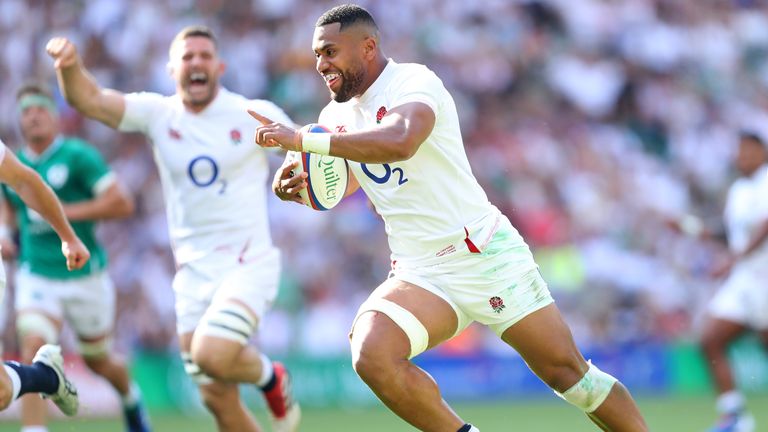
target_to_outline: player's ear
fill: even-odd
[[[220,61],[219,64],[219,75],[221,75],[225,72],[226,68],[226,64],[224,62]]]
[[[374,58],[376,54],[377,50],[377,40],[372,36],[367,36],[363,42],[363,48],[366,59],[370,60]]]
[[[166,65],[166,70],[169,75],[169,76],[173,77],[174,71],[174,69],[171,61],[169,61]]]

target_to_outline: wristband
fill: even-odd
[[[327,133],[302,133],[302,152],[314,153],[324,155],[329,155],[330,153],[331,134]]]

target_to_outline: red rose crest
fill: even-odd
[[[240,144],[242,139],[241,133],[238,129],[234,129],[230,131],[230,137],[233,144]]]
[[[492,309],[497,313],[501,313],[504,308],[505,310],[505,306],[503,301],[500,297],[496,296],[489,298],[489,303]]]
[[[387,109],[383,106],[381,106],[378,110],[376,116],[376,120],[378,125],[386,114],[387,112]]]

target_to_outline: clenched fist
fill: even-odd
[[[54,67],[57,69],[63,69],[75,65],[78,60],[78,56],[76,48],[74,44],[66,38],[62,37],[55,37],[50,39],[46,46],[46,51],[54,60]]]
[[[67,269],[71,271],[82,268],[90,258],[90,253],[86,246],[81,242],[79,238],[76,238],[72,241],[62,241],[62,254],[65,256],[66,260]]]

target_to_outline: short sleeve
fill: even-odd
[[[88,145],[83,144],[79,153],[77,161],[78,167],[78,172],[81,180],[89,190],[91,190],[94,196],[98,196],[111,186],[116,179],[114,174],[99,152],[94,148]]]
[[[410,74],[398,80],[399,84],[394,88],[393,92],[392,107],[403,105],[409,103],[418,102],[423,103],[430,107],[436,114],[439,112],[440,102],[445,96],[447,91],[439,77],[430,70],[423,66],[414,66],[414,71]]]
[[[165,97],[157,93],[145,92],[140,92],[136,93],[130,93],[125,95],[125,112],[117,130],[124,132],[136,132],[147,133],[150,124],[153,119],[157,117],[157,113],[164,101]]]

